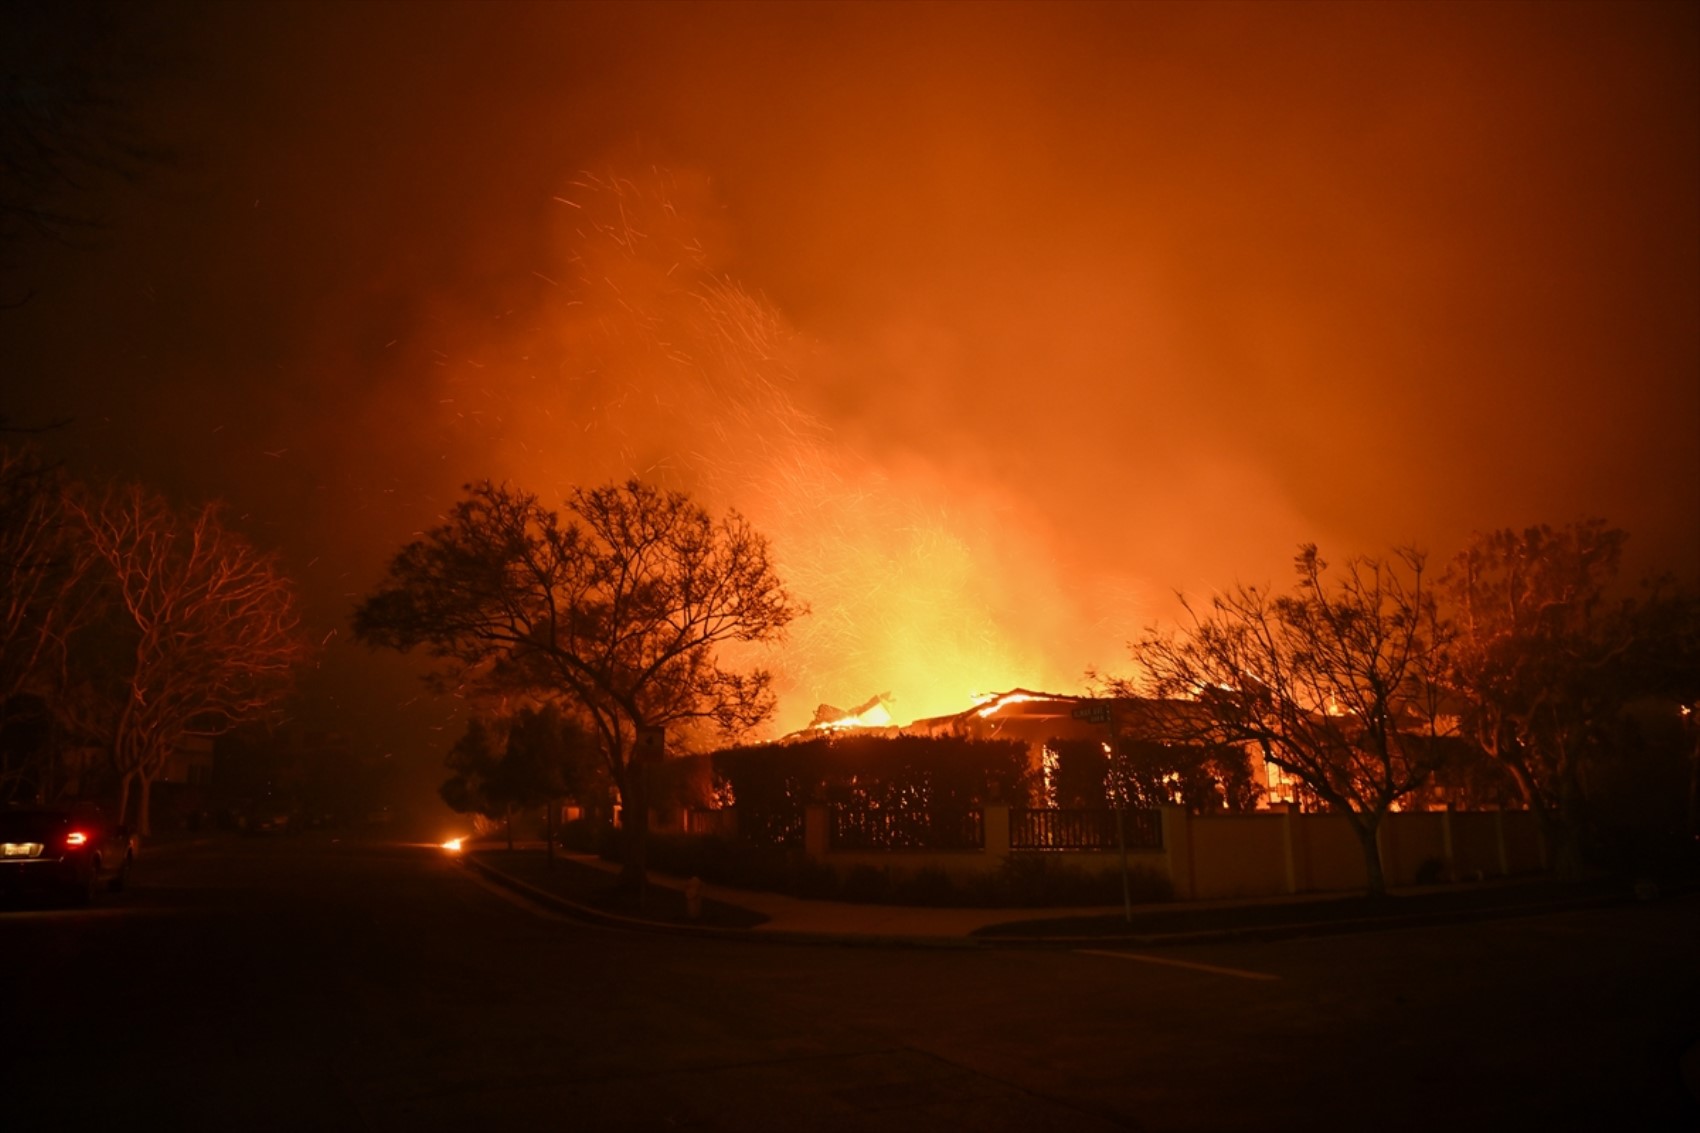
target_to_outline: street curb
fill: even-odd
[[[1111,946],[1163,947],[1217,942],[1264,941],[1406,929],[1451,924],[1510,919],[1636,902],[1633,890],[1552,901],[1372,917],[1152,933],[1106,934],[1079,936],[964,935],[943,937],[884,934],[825,933],[695,925],[656,921],[612,913],[549,892],[506,873],[470,854],[460,860],[491,880],[578,919],[619,929],[742,942],[818,946],[924,949],[929,950],[1056,949]],[[1695,890],[1696,886],[1678,886],[1668,896],[1679,896]]]
[[[1235,941],[1265,941],[1398,930],[1461,923],[1501,920],[1634,902],[1633,894],[1609,894],[1551,902],[1414,913],[1388,916],[1244,926],[1159,933],[1106,934],[1081,936],[1025,936],[1010,934],[976,937],[984,942],[1006,947],[1071,948],[1120,944],[1147,947]]]
[[[611,913],[552,893],[506,873],[472,855],[463,855],[460,860],[492,881],[575,918],[606,927],[646,932],[750,943],[848,947],[977,950],[995,947],[995,943],[968,936],[940,937],[889,935],[813,933],[790,930],[762,930],[758,928],[735,928],[663,922]]]

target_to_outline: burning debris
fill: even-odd
[[[852,730],[885,729],[893,726],[894,721],[888,707],[892,695],[888,692],[875,695],[853,709],[845,710],[829,704],[822,704],[818,706],[810,723],[806,728],[789,736],[784,739],[809,739],[825,734]]]

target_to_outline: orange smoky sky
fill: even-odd
[[[314,689],[322,718],[442,722],[445,707],[413,700],[406,667],[345,644],[347,611],[402,542],[434,522],[468,479],[505,478],[557,499],[572,486],[640,474],[745,512],[772,538],[786,578],[812,611],[767,660],[782,676],[781,731],[806,723],[816,706],[891,692],[899,719],[957,709],[971,692],[1022,686],[1079,690],[1087,667],[1124,668],[1127,640],[1173,612],[1173,591],[1283,579],[1296,544],[1313,540],[1334,556],[1414,542],[1446,557],[1475,529],[1603,516],[1631,532],[1636,567],[1700,579],[1700,13],[1694,5],[1041,4],[141,5],[112,15],[136,68],[124,90],[131,118],[175,156],[96,197],[104,228],[73,246],[33,242],[9,256],[27,303],[0,313],[10,420],[72,420],[47,441],[78,469],[142,477],[186,498],[224,497],[255,538],[284,552],[329,643]]]

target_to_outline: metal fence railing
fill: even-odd
[[[979,850],[984,848],[983,813],[977,809],[949,812],[843,808],[834,807],[830,810],[829,845],[836,850]]]
[[[757,808],[739,807],[727,811],[732,830],[739,841],[758,846],[785,847],[800,847],[804,845],[805,831],[805,817],[801,807],[787,810],[765,810]]]
[[[704,809],[692,808],[684,811],[682,825],[685,834],[730,837],[737,833],[737,814],[732,808],[714,809]]]
[[[1020,808],[1010,809],[1010,849],[1034,851],[1117,850],[1119,843],[1117,829],[1117,812],[1109,809]],[[1161,812],[1148,809],[1130,809],[1121,813],[1126,847],[1131,850],[1162,849]]]

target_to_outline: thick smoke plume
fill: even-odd
[[[506,310],[451,351],[425,343],[437,356],[428,367],[434,418],[421,432],[455,437],[454,462],[563,500],[571,486],[634,475],[691,491],[712,507],[741,509],[773,539],[784,576],[814,613],[797,624],[784,648],[761,660],[782,674],[781,728],[801,726],[819,702],[850,703],[887,690],[899,716],[958,710],[973,693],[1024,685],[1076,688],[1087,662],[1110,659],[1137,623],[1104,620],[1106,599],[1130,616],[1139,611],[1140,586],[1123,577],[1121,595],[1069,582],[1045,516],[990,484],[865,436],[866,448],[803,408],[810,394],[849,363],[828,344],[804,340],[773,305],[728,274],[708,179],[651,167],[634,176],[615,168],[577,173],[554,195],[556,244],[529,274],[532,304],[521,313]],[[958,443],[954,422],[938,422],[940,457]],[[370,407],[374,423],[392,410],[388,394]],[[992,443],[1021,444],[1019,430]]]

